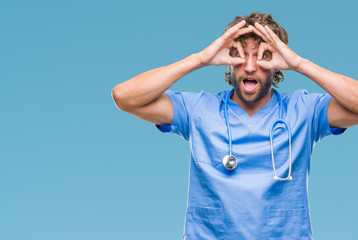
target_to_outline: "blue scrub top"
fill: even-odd
[[[273,94],[269,102],[250,118],[244,109],[230,99],[228,103],[228,114],[232,135],[232,154],[238,159],[238,167],[234,170],[226,170],[222,163],[223,157],[229,153],[229,143],[224,114],[224,100],[228,94],[233,94],[233,89],[213,94],[202,91],[198,93],[165,91],[173,106],[173,120],[171,125],[156,125],[160,131],[176,133],[190,143],[190,160],[189,186],[187,208],[182,239],[313,239],[308,199],[308,183],[310,168],[310,157],[315,144],[328,135],[343,133],[345,129],[330,128],[327,117],[327,111],[331,96],[327,94],[309,94],[304,90],[297,90],[292,94],[280,93],[283,101],[283,118],[289,125],[292,131],[292,181],[274,181],[274,175],[271,156],[269,133],[271,125],[279,116],[279,104],[277,96]],[[289,163],[288,137],[285,129],[278,127],[274,132],[274,150],[275,164],[278,177],[288,177]]]

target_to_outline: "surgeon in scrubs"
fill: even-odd
[[[224,34],[203,50],[170,65],[150,70],[121,83],[113,88],[112,95],[119,109],[155,124],[160,131],[174,133],[188,141],[190,148],[190,167],[188,200],[182,239],[313,239],[308,199],[308,183],[310,167],[310,158],[315,144],[326,136],[341,134],[349,127],[358,124],[358,82],[346,76],[329,71],[293,52],[288,46],[288,37],[286,31],[268,14],[254,12],[247,16],[237,17],[227,26]],[[190,72],[211,65],[226,65],[228,70],[225,79],[233,89],[214,94],[203,91],[198,93],[174,91],[168,90],[174,83]],[[306,76],[325,90],[326,94],[309,93],[304,90],[297,90],[290,94],[280,93],[273,89],[284,77],[281,70],[295,71]],[[224,156],[233,156],[235,159],[229,167],[224,164]],[[272,130],[271,125],[279,119],[283,119]]]

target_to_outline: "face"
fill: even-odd
[[[246,103],[255,103],[259,101],[263,98],[269,93],[271,89],[271,85],[274,77],[275,69],[265,69],[256,64],[259,45],[260,44],[256,44],[253,38],[247,38],[243,47],[245,52],[245,63],[238,65],[228,67],[231,74],[231,81],[236,93],[240,100]],[[270,52],[266,51],[262,57],[262,60],[268,61],[272,59],[272,55]],[[238,51],[235,49],[232,53],[232,57],[239,57]]]

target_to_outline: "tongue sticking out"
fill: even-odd
[[[255,89],[255,88],[257,84],[258,83],[254,80],[250,80],[246,79],[242,82],[244,82],[244,85],[245,89],[250,91],[251,90]]]

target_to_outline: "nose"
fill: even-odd
[[[252,55],[250,55],[246,57],[245,62],[245,71],[249,73],[255,72],[257,69],[256,58]]]

